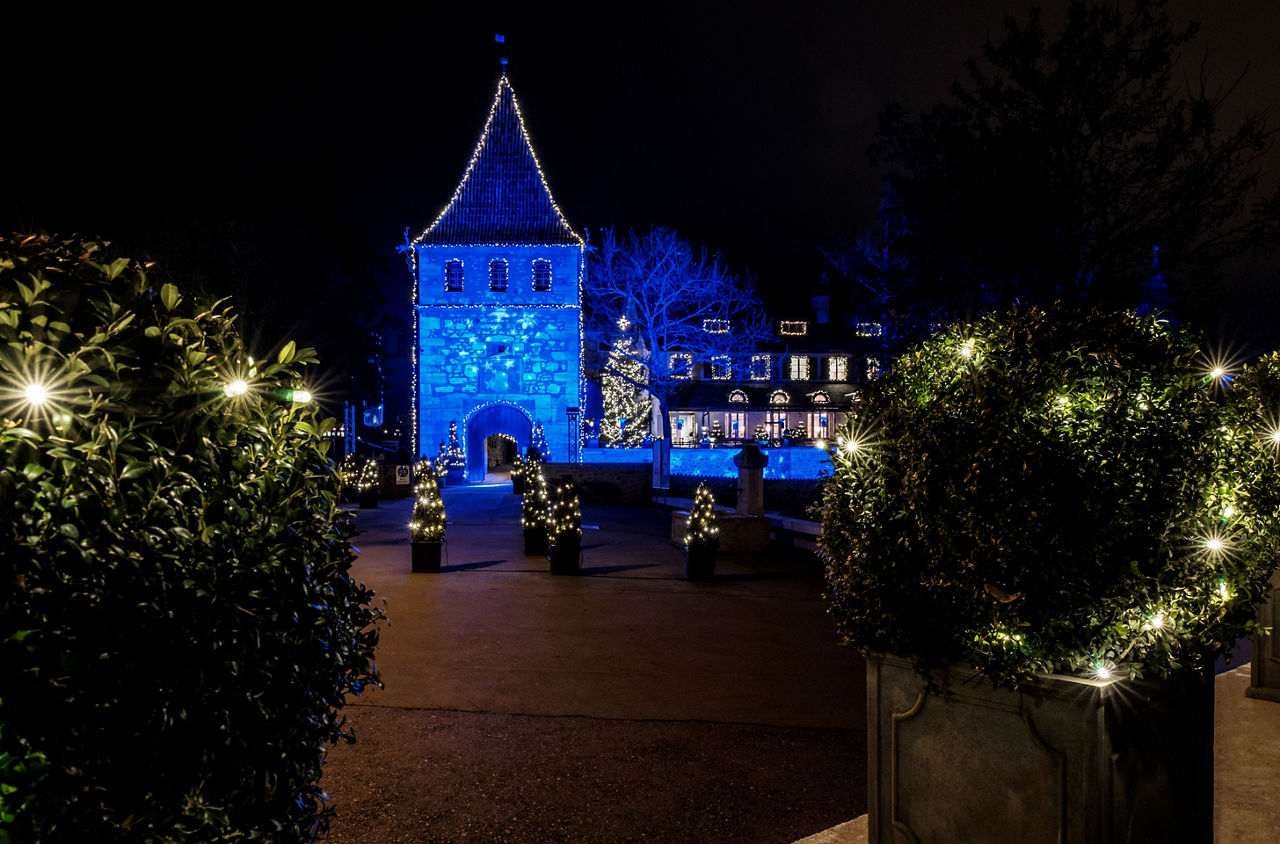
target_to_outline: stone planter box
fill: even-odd
[[[1246,690],[1247,697],[1280,702],[1280,605],[1276,595],[1280,590],[1280,568],[1272,574],[1267,598],[1258,608],[1258,619],[1260,623],[1271,629],[1271,633],[1253,637],[1251,644],[1251,684]]]
[[[575,575],[579,573],[581,556],[581,541],[575,540],[563,540],[553,543],[548,542],[546,555],[550,565],[550,572],[554,575]]]
[[[718,543],[708,543],[710,544],[686,545],[685,550],[685,579],[693,581],[708,581],[714,578],[716,556],[718,549]]]
[[[719,529],[719,552],[724,553],[745,553],[765,551],[768,547],[770,540],[770,525],[768,517],[744,515],[717,509],[717,525]],[[686,535],[689,515],[688,511],[673,511],[671,525],[671,539],[682,544]]]
[[[873,653],[867,664],[869,843],[978,842],[1018,844],[1103,844],[1145,841],[1212,842],[1213,760],[1213,683],[1208,680],[1102,682],[1062,676],[1043,676],[1016,692],[992,689],[991,682],[957,667],[949,673],[950,698],[930,695],[908,661]]]
[[[441,558],[442,542],[419,541],[410,543],[411,549],[411,573],[438,573],[441,569]]]

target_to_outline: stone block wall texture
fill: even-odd
[[[567,458],[569,445],[568,408],[580,406],[581,339],[580,278],[582,252],[579,246],[418,246],[418,301],[416,307],[418,351],[417,382],[418,452],[434,456],[452,421],[458,421],[460,437],[465,438],[464,420],[475,410],[497,403],[510,403],[523,409],[534,423],[542,422],[552,458]],[[551,290],[534,292],[532,266],[535,259],[552,262]],[[459,292],[445,289],[445,263],[454,260],[463,261],[463,287]],[[507,262],[507,290],[490,291],[489,262]]]

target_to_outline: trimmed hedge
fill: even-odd
[[[317,786],[326,744],[345,738],[340,710],[347,697],[378,681],[373,660],[381,611],[371,606],[372,592],[350,578],[352,529],[337,506],[339,490],[322,435],[333,423],[290,397],[313,353],[288,343],[267,361],[253,363],[227,312],[212,305],[189,306],[174,286],[152,287],[141,264],[107,257],[106,244],[35,237],[0,241],[0,841],[300,840],[327,816],[326,799]],[[27,388],[36,382],[49,390],[43,404]],[[243,395],[224,388],[238,378],[247,382]]]

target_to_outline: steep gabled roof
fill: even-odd
[[[414,242],[425,244],[583,244],[582,239],[569,226],[552,198],[529,140],[511,85],[504,74],[501,78],[488,120],[464,174],[449,204],[439,216]]]

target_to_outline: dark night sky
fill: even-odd
[[[875,208],[878,177],[866,161],[879,109],[893,99],[919,108],[940,100],[988,35],[998,37],[1004,11],[1022,12],[1030,3],[969,3],[952,0],[813,3],[785,10],[783,4],[599,5],[586,14],[531,12],[443,17],[428,6],[399,15],[347,5],[338,17],[314,8],[284,20],[241,15],[217,6],[132,17],[115,8],[83,16],[37,10],[9,27],[0,68],[6,91],[1,138],[10,175],[0,193],[0,225],[9,230],[43,229],[118,237],[128,227],[170,224],[188,217],[236,215],[244,207],[266,204],[333,216],[354,227],[391,263],[405,225],[417,233],[450,197],[485,119],[499,70],[493,32],[506,33],[509,73],[554,195],[576,229],[668,224],[693,242],[721,250],[735,269],[752,271],[767,292],[812,281],[819,269],[818,246],[863,227]],[[1224,85],[1249,68],[1235,96],[1240,109],[1268,110],[1280,88],[1280,5],[1268,0],[1170,0],[1175,21],[1202,20],[1189,71],[1208,50],[1208,65]],[[1280,156],[1271,155],[1268,168],[1280,174]]]

